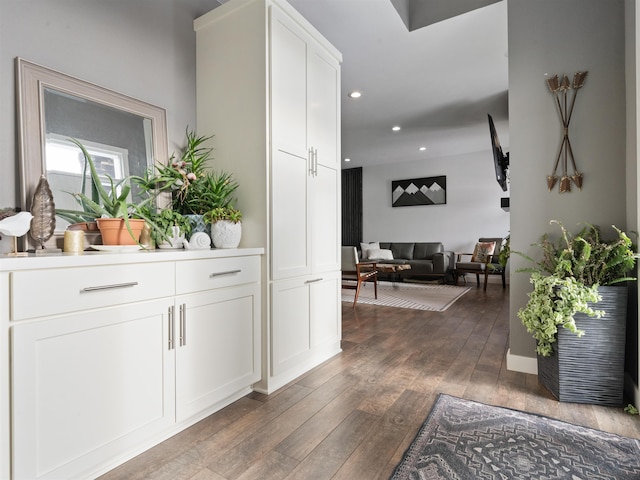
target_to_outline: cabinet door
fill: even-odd
[[[174,352],[169,348],[170,334],[168,316],[170,306],[164,301],[152,301],[120,307],[85,312],[12,327],[13,355],[13,478],[43,479],[48,478],[86,478],[101,465],[105,465],[174,423]]]
[[[260,327],[260,292],[258,283],[178,297],[176,308],[176,404],[177,420],[181,421],[212,407],[226,398],[251,385],[260,379],[261,332]]]
[[[276,7],[270,7],[271,62],[271,104],[272,126],[272,148],[282,150],[301,157],[307,158],[307,139],[306,135],[307,127],[307,68],[306,64],[307,46],[306,40],[307,34],[294,22]]]
[[[312,272],[322,272],[339,270],[340,266],[340,237],[339,222],[340,208],[339,183],[341,179],[337,170],[320,165],[318,165],[316,175],[310,178],[310,197],[309,201],[310,205],[309,221],[311,225],[311,244]]]
[[[272,210],[271,229],[272,279],[279,279],[302,275],[309,273],[311,269],[310,233],[310,226],[307,219],[308,205],[308,190],[310,178],[308,174],[308,163],[306,159],[280,151],[275,151],[272,159],[271,180],[271,206]]]
[[[340,347],[341,331],[341,277],[340,272],[335,272],[331,274],[323,274],[322,280],[311,284],[310,295],[310,310],[311,342],[312,348],[320,350],[329,350]]]
[[[307,57],[307,139],[308,147],[313,148],[316,162],[320,165],[324,165],[336,169],[340,169],[340,134],[339,129],[340,107],[340,70],[339,63],[318,47],[314,48],[310,42]]]
[[[270,371],[272,376],[277,376],[296,369],[308,359],[311,347],[310,338],[310,299],[309,295],[310,283],[303,278],[297,278],[272,283],[272,314]]]
[[[340,272],[334,272],[275,282],[272,285],[272,315],[270,371],[272,377],[280,377],[280,383],[288,382],[333,355],[339,352],[341,335],[339,294],[340,280]]]

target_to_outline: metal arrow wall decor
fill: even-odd
[[[572,149],[569,137],[569,126],[573,111],[578,90],[583,87],[588,72],[584,72],[575,72],[572,84],[566,75],[563,75],[562,80],[556,75],[546,81],[551,92],[555,98],[563,130],[563,136],[552,174],[547,177],[547,185],[550,192],[558,181],[557,171],[561,159],[563,160],[562,167],[562,175],[560,179],[559,192],[562,193],[571,191],[572,180],[581,191],[583,182],[583,174],[578,171]],[[573,169],[573,175],[568,176],[568,159],[570,158]],[[568,106],[568,100],[569,90],[573,90],[570,106]]]

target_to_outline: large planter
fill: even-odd
[[[237,248],[240,242],[242,230],[241,229],[241,222],[234,223],[234,222],[227,220],[219,220],[211,225],[211,238],[215,248]]]
[[[580,313],[575,315],[576,326],[585,332],[580,338],[563,328],[558,330],[557,342],[553,345],[554,351],[550,357],[538,356],[538,379],[559,401],[610,406],[621,406],[623,402],[626,316],[628,291],[626,285],[598,287],[602,300],[592,305],[594,309],[605,310],[605,315],[599,319]]]
[[[120,218],[98,218],[96,221],[100,230],[103,245],[137,245],[146,221],[140,219],[129,219],[130,233],[124,220]]]

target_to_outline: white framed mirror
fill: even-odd
[[[16,57],[20,179],[20,200],[22,210],[29,211],[33,194],[41,175],[45,175],[52,190],[56,208],[78,208],[70,192],[79,192],[82,174],[78,167],[78,149],[65,148],[69,138],[76,138],[87,147],[100,169],[116,180],[131,175],[142,175],[156,163],[167,163],[168,157],[166,111],[162,108],[33,63]],[[60,248],[67,223],[57,216],[55,235],[46,243]],[[34,246],[27,234],[28,248]]]

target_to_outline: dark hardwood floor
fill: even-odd
[[[640,419],[625,413],[622,409],[556,402],[537,381],[537,376],[507,371],[505,357],[508,346],[508,291],[492,283],[485,291],[474,288],[443,313],[360,305],[354,309],[343,302],[343,352],[272,395],[251,394],[103,476],[102,480],[128,479],[209,480],[238,479],[334,479],[357,480],[387,479],[421,426],[440,392],[487,403],[542,414],[569,422],[640,439]]]

